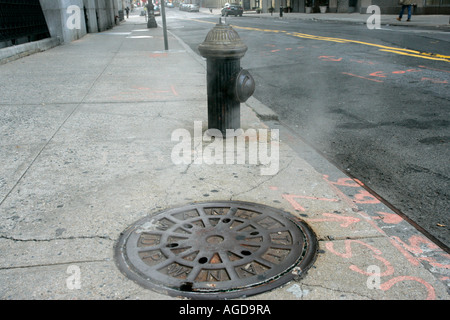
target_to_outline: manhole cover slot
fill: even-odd
[[[183,296],[195,299],[226,299],[253,295],[267,291],[282,285],[306,271],[314,261],[317,249],[317,241],[314,234],[307,224],[283,211],[263,205],[252,203],[235,201],[198,203],[165,211],[143,218],[131,226],[122,234],[116,247],[116,260],[121,271],[127,276],[146,288],[174,296]]]

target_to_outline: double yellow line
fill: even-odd
[[[295,32],[293,33],[286,32],[287,35],[289,35],[301,38],[323,41],[326,41],[342,43],[348,43],[359,44],[379,48],[380,51],[415,57],[432,60],[436,60],[441,61],[450,62],[450,56],[443,55],[430,53],[422,52],[415,50],[405,49],[393,47],[386,46],[377,44],[354,40],[338,38],[327,37],[317,36]]]
[[[232,25],[233,28],[238,29],[261,32],[280,33],[300,38],[320,41],[324,41],[342,43],[348,43],[364,45],[379,48],[380,51],[420,58],[424,59],[435,60],[439,61],[450,62],[450,56],[438,54],[417,51],[417,50],[404,49],[400,48],[386,46],[372,43],[354,40],[339,38],[319,36],[308,34],[301,33],[297,32],[288,32],[284,30],[280,30],[266,29],[251,27],[244,27]],[[195,19],[191,19],[191,20],[204,23],[210,23],[215,24],[217,23],[201,20]]]

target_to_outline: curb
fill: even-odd
[[[279,121],[279,117],[278,116],[274,111],[264,104],[252,96],[245,103],[247,106],[253,110],[261,121],[271,121],[269,120]]]
[[[59,38],[49,38],[37,41],[23,44],[15,46],[8,47],[0,49],[0,65],[16,60],[21,58],[38,52],[42,52],[48,50],[61,44]]]

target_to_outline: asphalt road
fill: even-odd
[[[449,89],[450,75],[450,34],[437,30],[426,30],[410,27],[386,27],[380,30],[368,30],[365,25],[313,21],[266,19],[245,17],[227,18],[250,49],[240,63],[254,75],[257,86],[254,96],[277,113],[282,126],[313,147],[343,171],[362,182],[386,201],[443,244],[449,247],[450,151],[450,93]],[[195,50],[218,20],[218,16],[180,12],[171,9],[168,13],[168,29]]]

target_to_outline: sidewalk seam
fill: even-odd
[[[25,269],[33,268],[46,267],[57,266],[72,265],[76,265],[86,263],[107,262],[108,262],[112,261],[108,258],[104,258],[106,259],[96,260],[90,260],[70,261],[57,263],[41,264],[31,265],[27,266],[21,265],[17,266],[5,267],[0,267],[0,270],[4,270]]]
[[[78,102],[74,108],[58,127],[48,140],[42,147],[23,172],[18,179],[0,202],[0,208],[6,200],[22,180],[36,161],[61,129],[78,109],[81,105],[85,103],[85,100],[97,82],[105,72],[111,63],[115,58],[122,47],[124,43],[126,38],[123,38],[122,42],[117,50],[114,55],[106,65],[102,71],[95,79],[92,83],[80,102]]]

